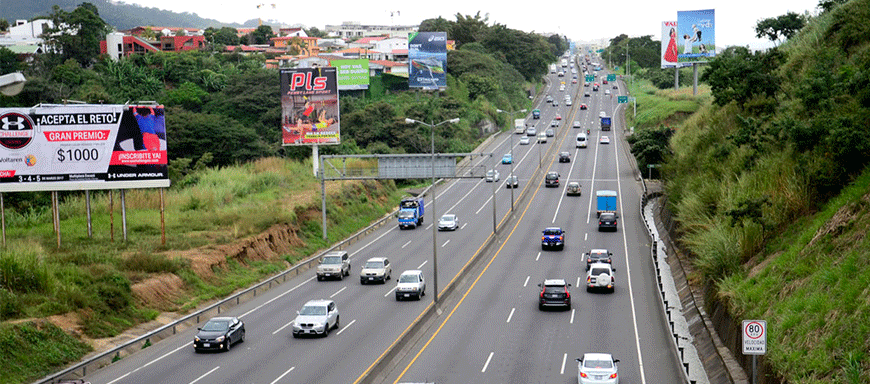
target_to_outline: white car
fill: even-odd
[[[538,133],[537,132],[535,127],[529,127],[528,129],[527,127],[526,134],[529,136],[534,136]]]
[[[524,136],[520,138],[519,144],[522,145],[526,145],[530,144],[530,140],[529,136]]]
[[[608,136],[604,135],[600,137],[600,144],[610,144],[610,140]]]
[[[402,273],[397,281],[397,285],[395,293],[397,301],[407,298],[415,298],[419,301],[422,296],[425,296],[425,290],[426,286],[422,271],[418,270],[407,270]]]
[[[374,257],[367,260],[365,264],[362,267],[360,274],[360,280],[361,284],[365,284],[373,282],[379,282],[384,283],[391,278],[391,266],[389,260],[385,257]]]
[[[541,132],[538,136],[537,139],[537,143],[546,143],[547,141],[547,136],[545,132]]]
[[[485,181],[488,182],[497,182],[500,180],[500,176],[498,171],[496,170],[490,170],[486,172]]]
[[[316,268],[317,281],[321,281],[328,278],[336,278],[339,280],[343,280],[344,276],[349,276],[351,267],[349,260],[349,254],[345,251],[333,251],[335,252],[330,252],[323,256]]]
[[[440,219],[438,225],[438,231],[449,230],[454,230],[458,229],[458,220],[456,214],[444,214]]]
[[[581,132],[576,137],[576,148],[586,148],[587,146],[587,136],[586,134]]]
[[[585,353],[582,359],[577,357],[578,365],[578,384],[618,384],[619,382],[617,363],[619,359],[613,359],[612,355],[604,353]]]
[[[615,270],[610,263],[600,262],[602,263],[594,263],[589,266],[586,277],[586,288],[587,292],[594,290],[605,290],[611,293],[615,292],[615,279],[614,274]]]
[[[293,337],[298,337],[304,335],[317,335],[328,336],[330,329],[339,329],[339,312],[334,301],[330,300],[321,299],[319,300],[311,300],[306,303],[300,311],[297,311],[297,317],[292,323],[292,329]]]
[[[600,111],[599,113],[599,117],[606,117],[606,112],[604,111]]]

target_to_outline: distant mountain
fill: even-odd
[[[30,19],[51,14],[53,5],[57,5],[65,11],[73,11],[80,3],[89,2],[97,7],[100,17],[110,25],[118,30],[123,30],[146,25],[196,28],[219,27],[226,26],[236,28],[244,27],[242,24],[230,23],[225,23],[212,19],[205,19],[194,13],[178,13],[151,7],[143,7],[139,5],[107,0],[0,0],[0,18],[4,18],[12,24],[17,19]],[[257,24],[256,19],[244,23],[254,28]]]

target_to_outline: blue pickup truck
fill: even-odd
[[[424,219],[424,202],[423,198],[413,197],[407,197],[402,199],[399,205],[398,220],[399,229],[411,228],[413,229],[422,224]]]

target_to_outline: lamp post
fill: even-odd
[[[512,138],[514,134],[509,131],[510,137],[510,156],[511,154],[510,173],[507,181],[509,184],[513,181],[511,179],[513,176],[513,147],[514,147]],[[505,113],[510,115],[513,121],[516,113],[520,113],[525,114],[527,111],[527,109],[523,109],[518,111],[508,111],[497,109],[497,113]],[[511,185],[511,211],[515,210],[514,209],[514,187],[515,186]]]
[[[432,192],[432,219],[433,263],[433,278],[434,302],[437,309],[438,301],[438,284],[437,251],[437,223],[435,218],[436,214],[436,199],[437,195],[435,189],[435,158],[434,135],[434,131],[435,127],[448,123],[454,124],[459,122],[460,118],[451,119],[435,124],[430,124],[417,120],[406,118],[405,122],[409,124],[418,124],[426,126],[430,128],[431,138],[431,167],[432,175],[430,191]]]

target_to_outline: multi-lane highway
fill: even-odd
[[[396,225],[386,225],[349,249],[353,273],[342,281],[317,281],[312,270],[223,314],[240,317],[246,324],[247,338],[227,353],[194,353],[191,342],[196,330],[191,328],[86,377],[94,384],[135,383],[351,383],[359,379],[431,303],[431,280],[423,301],[395,301],[395,279],[383,285],[360,285],[359,269],[368,257],[385,256],[392,261],[394,278],[406,269],[421,269],[429,280],[433,279],[431,227],[444,212],[459,216],[459,230],[437,234],[439,287],[444,288],[476,253],[488,264],[472,287],[458,292],[464,299],[439,315],[437,332],[431,332],[426,343],[394,362],[400,368],[387,380],[407,382],[482,383],[576,382],[576,358],[587,352],[607,352],[619,359],[621,383],[680,383],[680,365],[671,352],[669,333],[660,307],[646,233],[639,214],[640,192],[623,146],[621,119],[614,118],[614,131],[607,132],[613,143],[599,145],[598,112],[614,115],[617,98],[603,95],[606,88],[617,94],[623,91],[604,84],[597,93],[583,87],[583,72],[580,66],[578,84],[572,86],[570,69],[564,78],[551,75],[547,92],[560,102],[557,108],[541,101],[541,119],[526,121],[543,132],[558,112],[562,117],[556,136],[544,144],[520,145],[512,130],[495,136],[481,152],[495,152],[495,157],[477,160],[500,171],[501,181],[489,184],[480,179],[452,179],[438,186],[437,213],[427,206],[424,226],[415,230],[399,230]],[[340,312],[341,326],[327,337],[294,339],[289,324],[304,303],[314,298],[334,299]],[[587,293],[582,285],[586,275],[580,254],[592,248],[609,248],[613,254],[617,280],[614,294]],[[538,283],[553,276],[570,281],[573,310],[538,311]],[[598,189],[619,190],[619,231],[598,233],[593,197]],[[524,194],[510,220],[504,220],[510,208],[510,190],[503,188],[511,166],[500,164],[501,155],[510,152],[513,143],[514,170]],[[564,251],[540,251],[540,230],[554,224],[568,231]],[[498,221],[504,221],[496,246],[483,253],[482,248],[491,234],[493,187]],[[544,188],[542,176],[531,178],[539,166],[562,174],[560,188]],[[575,148],[575,134],[591,129],[589,148]],[[568,181],[581,181],[582,196],[566,196],[564,188]],[[571,163],[557,163],[554,153],[570,151]],[[563,95],[572,94],[573,106],[565,106]],[[581,121],[582,129],[571,128],[574,120]],[[564,93],[557,89],[563,79],[567,84]],[[588,104],[589,110],[580,111],[580,103]]]

